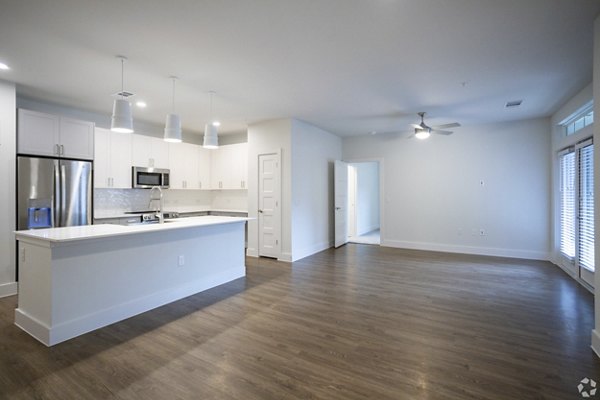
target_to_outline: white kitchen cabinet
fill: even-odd
[[[132,134],[132,153],[131,157],[133,166],[151,168],[169,168],[169,143],[159,138],[136,134]]]
[[[238,144],[221,146],[216,150],[212,150],[211,159],[211,188],[216,190],[229,189],[247,189],[247,149],[248,151],[247,143],[242,143]]]
[[[18,154],[40,155],[81,159],[94,159],[94,123],[23,109],[18,109]]]
[[[234,162],[232,170],[231,183],[232,189],[247,189],[248,169],[248,148],[247,143],[238,143],[240,144],[231,145],[233,148],[234,158]]]
[[[170,189],[199,189],[198,167],[199,161],[197,148],[200,146],[186,143],[169,143],[170,177]]]
[[[96,128],[95,133],[94,188],[131,188],[131,153],[132,143],[131,134],[114,132],[106,129]]]
[[[228,176],[227,178],[229,167],[228,162],[231,162],[232,151],[231,151],[229,146],[221,146],[217,149],[211,150],[211,189],[219,190],[222,189],[228,189]]]
[[[197,188],[200,189],[207,190],[211,188],[211,162],[212,150],[203,148],[202,146],[197,146],[196,153],[197,151],[198,167],[198,181]]]

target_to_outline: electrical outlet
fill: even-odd
[[[183,266],[185,264],[185,260],[184,255],[180,255],[178,258],[178,266]]]

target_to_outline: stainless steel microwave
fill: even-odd
[[[132,169],[132,188],[141,188],[148,189],[157,186],[165,189],[169,188],[170,169],[164,169],[140,167],[133,166]]]

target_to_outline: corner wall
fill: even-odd
[[[248,216],[255,219],[248,221],[248,244],[247,255],[258,257],[258,216],[257,212],[258,206],[258,155],[281,151],[281,248],[281,255],[279,259],[285,261],[292,261],[291,202],[291,137],[292,123],[290,119],[278,119],[251,124],[248,128]]]
[[[14,84],[0,80],[0,185],[5,189],[0,191],[0,227],[0,297],[17,294],[17,284],[15,280],[15,239],[12,233],[15,229],[16,212],[15,197],[15,188],[16,162],[15,158],[16,150],[16,93]]]
[[[395,135],[378,135],[347,138],[343,140],[343,159],[384,159],[385,165],[383,172],[384,196],[382,246],[535,259],[547,259],[550,248],[549,222],[550,218],[550,200],[551,156],[549,119],[531,120],[456,128],[454,135],[448,137],[433,135],[430,139],[422,141]]]
[[[315,126],[299,120],[292,120],[292,212],[292,260],[300,259],[333,246],[334,233],[333,206],[334,199],[333,188],[334,183],[333,166],[335,159],[340,160],[342,155],[342,143],[340,138]]]

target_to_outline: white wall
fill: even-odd
[[[352,166],[356,168],[357,181],[356,196],[356,235],[358,236],[380,228],[380,221],[379,170],[379,166],[377,162],[365,162],[363,163],[351,163]]]
[[[0,81],[0,185],[3,189],[0,193],[0,236],[0,297],[16,294],[17,290],[17,285],[15,281],[15,241],[13,233],[15,229],[15,212],[16,208],[15,201],[15,168],[16,162],[15,158],[16,150],[16,102],[15,85],[11,83]]]
[[[340,160],[342,153],[341,138],[305,122],[297,120],[292,120],[292,168],[291,172],[292,180],[292,260],[297,260],[328,248],[332,246],[334,237],[333,202],[333,166],[335,159]]]
[[[257,220],[258,198],[258,155],[281,151],[281,236],[280,240],[281,248],[280,260],[292,261],[291,201],[291,119],[278,119],[251,124],[248,128],[248,216],[255,219],[248,222],[248,245],[247,254],[251,256],[258,256],[258,224]]]
[[[600,15],[595,20],[594,26],[593,83],[593,97],[600,100]],[[592,348],[600,357],[600,274],[595,274],[595,328],[591,335]],[[594,151],[594,179],[597,183],[600,176],[600,151]],[[594,195],[595,198],[594,205],[595,210],[600,210],[600,185],[595,184]],[[600,123],[594,122],[593,127],[594,132],[593,134],[595,143],[600,143]],[[600,267],[600,241],[595,240],[595,265]],[[599,237],[600,227],[600,212],[595,212],[595,238]],[[597,122],[600,115],[600,101],[594,101],[594,114]]]
[[[382,245],[407,248],[540,259],[548,259],[549,245],[551,147],[549,118],[456,128],[454,135],[448,137],[433,135],[430,139],[422,141],[394,135],[363,136],[343,139],[343,159],[383,159],[384,210],[382,228]],[[480,237],[480,229],[486,234]]]

